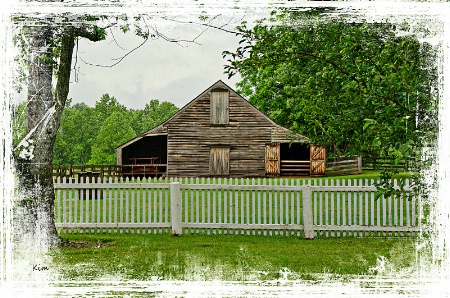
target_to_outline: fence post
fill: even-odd
[[[181,223],[182,219],[181,217],[182,213],[181,194],[181,184],[178,182],[174,182],[170,183],[170,190],[171,212],[171,223],[172,235],[177,236],[182,234],[182,227]]]
[[[362,157],[363,156],[359,155],[357,157],[357,173],[360,174],[362,173]]]
[[[304,233],[304,237],[307,239],[314,239],[315,234],[313,226],[312,205],[312,191],[310,187],[306,185],[303,189],[303,219]]]

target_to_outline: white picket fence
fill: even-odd
[[[320,236],[331,237],[353,236],[358,237],[381,236],[406,236],[417,235],[428,228],[421,225],[421,204],[415,197],[397,196],[375,198],[376,189],[372,180],[338,180],[334,181],[298,179],[217,179],[204,178],[190,179],[142,179],[132,180],[117,178],[99,178],[92,181],[80,181],[57,177],[54,184],[56,194],[55,207],[55,216],[56,226],[60,233],[97,233],[198,234],[296,235],[311,238]],[[408,184],[405,189],[409,191]]]

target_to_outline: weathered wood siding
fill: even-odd
[[[172,177],[187,177],[210,176],[210,147],[229,147],[229,177],[263,177],[265,173],[265,144],[271,142],[271,135],[274,124],[234,92],[228,90],[228,124],[222,124],[212,123],[211,114],[211,95],[217,87],[227,88],[218,84],[205,92],[196,99],[186,106],[184,110],[166,123],[168,130],[168,175]],[[225,92],[220,92],[221,99]],[[226,102],[222,99],[222,104]]]
[[[304,136],[297,134],[293,134],[292,131],[282,127],[274,127],[272,131],[271,142],[276,143],[286,143],[287,141],[288,140],[293,142],[294,143],[309,143],[309,142]]]

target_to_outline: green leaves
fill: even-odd
[[[127,118],[126,112],[122,111],[114,111],[109,117],[105,119],[103,124],[95,140],[95,142],[92,148],[92,156],[89,162],[91,164],[116,164],[116,153],[115,148],[122,143],[130,139],[136,135],[136,134]]]
[[[364,132],[370,125],[375,125],[377,123],[376,120],[372,119],[366,119],[368,118],[364,119],[364,123],[363,128]]]
[[[224,71],[230,76],[239,73],[242,79],[237,85],[239,90],[254,105],[279,123],[307,136],[314,142],[330,148],[336,146],[344,153],[389,156],[406,159],[420,155],[423,144],[432,142],[436,128],[435,118],[436,106],[435,94],[436,70],[432,63],[435,53],[431,46],[421,43],[413,36],[395,37],[395,27],[390,24],[349,23],[338,19],[331,22],[320,18],[320,12],[316,11],[307,13],[287,11],[272,13],[272,22],[260,22],[253,28],[247,28],[246,24],[237,27],[241,40],[237,51],[224,51],[224,57],[229,59]],[[412,120],[428,118],[427,123]]]

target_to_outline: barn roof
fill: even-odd
[[[301,142],[308,142],[309,139],[307,137],[300,134],[294,133],[290,130],[276,123],[265,114],[259,110],[239,94],[221,80],[219,80],[209,87],[195,98],[188,103],[168,119],[157,126],[116,147],[116,149],[122,148],[127,146],[143,138],[148,136],[163,135],[167,135],[167,129],[166,125],[179,115],[183,113],[187,109],[191,106],[200,98],[206,93],[213,89],[226,89],[233,93],[244,102],[251,107],[254,111],[262,116],[268,120],[276,129],[275,134],[276,134],[275,139],[282,139],[286,140],[288,135],[294,139]]]

